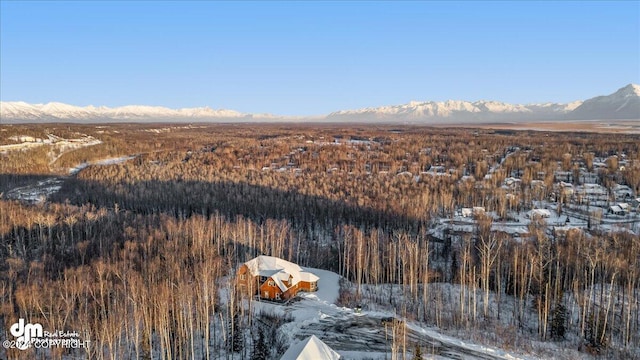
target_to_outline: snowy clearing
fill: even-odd
[[[63,180],[60,178],[49,178],[51,179],[41,180],[34,184],[20,187],[10,190],[4,194],[4,197],[8,199],[19,200],[34,203],[38,203],[42,202],[50,195],[60,190]]]
[[[90,166],[105,166],[110,165],[119,164],[124,162],[135,158],[136,156],[132,155],[130,156],[126,156],[120,157],[110,158],[89,162],[82,163],[74,167],[69,169],[69,175],[75,175],[82,170]]]
[[[389,311],[381,310],[361,312],[357,309],[339,306],[335,304],[339,294],[340,284],[340,276],[332,272],[318,269],[306,269],[320,277],[317,293],[300,293],[301,300],[285,305],[257,301],[252,304],[254,313],[290,314],[294,320],[281,326],[281,332],[289,337],[289,344],[296,344],[312,335],[316,336],[347,359],[385,359],[391,356],[392,347],[397,351],[402,351],[403,343],[406,347],[406,353],[412,353],[415,345],[419,344],[425,353],[431,353],[429,358],[490,359],[535,359],[505,351],[471,343],[441,334],[437,329],[425,327],[411,321],[404,321],[399,315]],[[399,336],[402,325],[407,325],[403,341]]]

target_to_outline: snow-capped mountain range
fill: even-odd
[[[166,107],[140,106],[134,105],[112,108],[102,106],[98,107],[93,106],[81,107],[55,102],[44,104],[31,104],[23,102],[0,102],[0,118],[9,122],[41,122],[64,121],[89,121],[93,122],[110,121],[156,121],[198,119],[226,119],[271,118],[271,115],[259,115],[245,114],[231,110],[217,110],[206,107],[196,108],[171,109]]]
[[[432,101],[420,102],[413,101],[408,104],[338,111],[325,116],[312,118],[316,121],[394,122],[398,121],[416,123],[456,123],[554,120],[604,120],[617,119],[640,120],[640,85],[630,84],[609,95],[596,97],[583,101],[577,101],[565,104],[556,103],[530,104],[524,105],[482,100],[473,102],[456,100],[437,102]],[[266,114],[251,114],[241,113],[233,110],[213,109],[207,107],[175,109],[149,106],[126,106],[114,108],[89,106],[81,107],[55,102],[44,104],[30,104],[23,102],[0,102],[0,123],[40,122],[97,122],[180,121],[261,121],[304,120],[305,118],[288,117]]]
[[[416,123],[453,122],[463,123],[478,122],[491,122],[537,120],[577,120],[640,119],[640,85],[630,84],[610,95],[597,97],[583,101],[577,101],[565,104],[556,103],[530,104],[525,105],[504,103],[496,101],[481,101],[471,102],[467,101],[423,102],[411,102],[407,104],[335,112],[328,115],[328,119],[339,120],[364,121],[368,120],[375,121],[397,120]]]
[[[478,120],[516,120],[525,118],[529,119],[538,118],[559,118],[580,106],[582,102],[578,101],[566,104],[549,103],[541,104],[530,104],[526,105],[505,103],[494,101],[478,101],[474,102],[449,100],[444,102],[417,102],[413,101],[407,104],[354,110],[340,111],[329,114],[328,118],[354,117],[383,119],[388,118],[393,118],[406,121],[423,119],[440,120],[452,119],[473,121]]]

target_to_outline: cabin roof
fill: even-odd
[[[335,351],[314,335],[312,335],[304,340],[289,347],[280,360],[336,360],[340,359],[340,355]]]
[[[255,275],[271,277],[284,292],[287,288],[281,281],[288,281],[290,276],[292,277],[292,284],[296,284],[300,281],[306,281],[311,282],[319,280],[319,277],[311,273],[306,271],[296,264],[290,262],[276,257],[261,255],[245,263],[252,275],[257,276]]]

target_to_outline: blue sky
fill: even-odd
[[[610,93],[629,83],[640,83],[640,1],[609,2],[419,2],[340,2],[336,1],[240,2],[138,2],[118,1],[24,2],[0,0],[0,100],[39,103],[58,101],[81,106],[92,105],[120,106],[129,104],[160,105],[174,108],[204,106],[256,113],[291,115],[325,114],[336,110],[405,103],[412,100],[496,100],[515,103],[567,102]]]

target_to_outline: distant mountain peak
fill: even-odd
[[[624,87],[609,95],[603,96],[599,96],[586,100],[570,114],[570,119],[584,119],[595,120],[622,119],[635,120],[640,119],[640,86],[635,84],[629,84]]]
[[[626,86],[622,88],[621,88],[615,93],[620,93],[629,96],[636,96],[640,97],[640,85],[639,85],[631,83]]]

